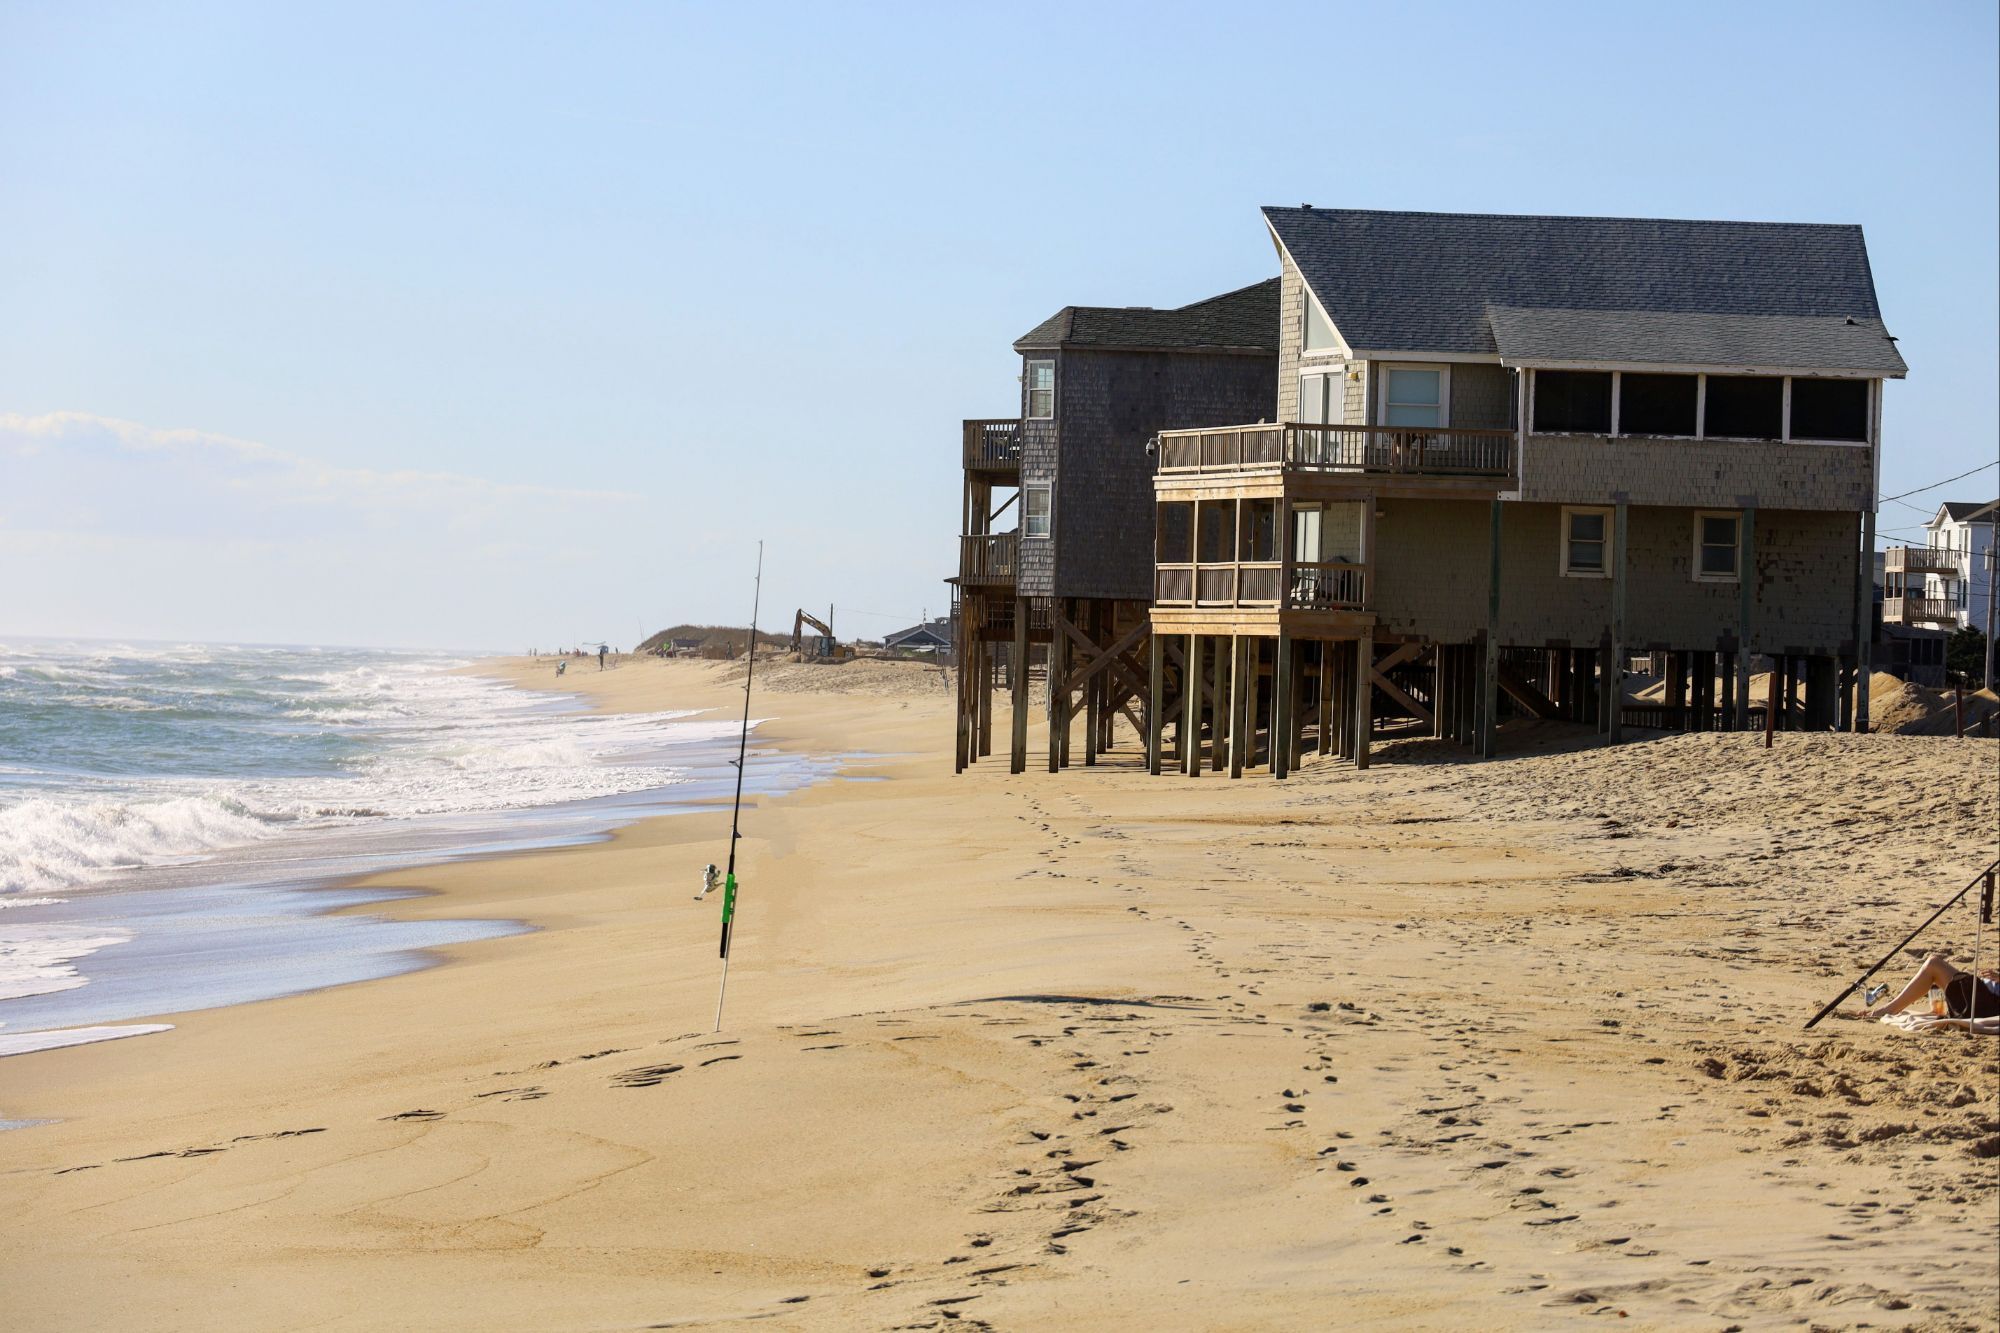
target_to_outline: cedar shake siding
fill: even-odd
[[[1058,395],[1061,436],[1054,514],[1054,578],[1047,591],[1063,597],[1151,600],[1154,556],[1153,460],[1144,447],[1159,430],[1235,424],[1267,411],[1274,392],[1274,358],[1267,356],[1189,352],[1130,352],[1069,349],[1058,356]]]

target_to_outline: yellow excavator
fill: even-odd
[[[847,655],[836,641],[830,622],[833,610],[830,606],[828,619],[822,620],[801,609],[797,610],[790,650],[802,661],[840,661]],[[808,627],[818,632],[809,639],[805,633]]]

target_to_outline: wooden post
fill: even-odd
[[[1101,738],[1103,688],[1107,673],[1099,671],[1083,684],[1083,707],[1085,724],[1084,745],[1084,764],[1088,767],[1096,765]],[[1102,605],[1093,602],[1085,619],[1085,631],[1101,652],[1104,641]]]
[[[1684,731],[1689,730],[1691,721],[1688,695],[1689,675],[1689,653],[1683,650],[1670,650],[1666,655],[1666,695],[1665,702],[1674,715],[1674,729]]]
[[[1162,771],[1162,752],[1164,673],[1165,645],[1156,631],[1148,636],[1148,696],[1145,702],[1146,739],[1146,766],[1149,775],[1158,776]]]
[[[1773,659],[1772,669],[1768,676],[1767,703],[1767,713],[1764,736],[1764,746],[1767,750],[1771,748],[1776,722],[1780,709],[1780,682],[1782,674],[1780,667],[1781,659]]]
[[[980,669],[980,719],[978,757],[990,757],[992,750],[993,712],[993,678],[997,655],[991,645],[982,640],[978,646]]]
[[[1434,644],[1432,651],[1432,671],[1431,704],[1433,712],[1433,723],[1432,734],[1434,738],[1445,738],[1448,733],[1447,700],[1450,692],[1447,684],[1445,663],[1447,652],[1446,645]]]
[[[1027,752],[1027,730],[1029,698],[1029,636],[1030,604],[1027,598],[1017,597],[1015,601],[1014,638],[1012,652],[1012,689],[1010,773],[1020,774],[1025,772]]]
[[[1495,755],[1498,694],[1503,505],[1497,496],[1491,501],[1490,520],[1489,584],[1483,678],[1481,682],[1479,756],[1487,759]]]
[[[1255,731],[1247,715],[1247,698],[1253,673],[1246,661],[1251,645],[1249,636],[1237,634],[1230,638],[1231,658],[1228,741],[1229,747],[1228,775],[1232,779],[1241,779],[1248,758],[1248,748]]]
[[[1334,696],[1335,646],[1333,640],[1320,640],[1319,645],[1319,706],[1318,753],[1322,756],[1331,756],[1334,751],[1334,737],[1337,716]]]
[[[1611,675],[1607,735],[1612,744],[1620,742],[1623,736],[1623,680],[1626,662],[1627,561],[1628,503],[1621,495],[1615,503],[1613,529],[1613,610]]]
[[[1742,513],[1742,550],[1740,554],[1739,578],[1740,590],[1735,672],[1736,678],[1736,701],[1735,730],[1748,730],[1754,598],[1755,556],[1754,540],[1756,511],[1754,506],[1744,506]]]
[[[1864,733],[1870,729],[1870,694],[1872,671],[1873,608],[1872,573],[1875,514],[1872,506],[1862,514],[1861,544],[1857,559],[1855,630],[1856,654],[1854,700],[1851,712],[1852,731]]]
[[[1196,777],[1200,775],[1203,758],[1200,745],[1201,697],[1203,689],[1202,635],[1191,633],[1188,639],[1183,675],[1182,770],[1186,776]]]
[[[1064,711],[1069,692],[1062,688],[1062,682],[1070,673],[1070,655],[1067,638],[1062,631],[1062,619],[1068,608],[1061,602],[1055,602],[1048,609],[1048,772],[1062,774],[1062,766],[1067,758],[1061,739],[1070,727],[1070,720]]]
[[[1955,736],[1961,740],[1964,736],[1964,696],[1965,692],[1962,680],[1954,682],[1954,710]]]
[[[1719,653],[1720,705],[1721,715],[1717,729],[1724,731],[1740,730],[1738,704],[1738,682],[1735,651],[1725,650]]]
[[[1355,679],[1353,706],[1353,758],[1356,768],[1364,770],[1368,768],[1372,731],[1374,689],[1371,676],[1373,661],[1373,629],[1363,629],[1356,641],[1354,657]]]
[[[1208,694],[1210,738],[1208,761],[1212,771],[1219,773],[1225,772],[1227,767],[1227,740],[1228,680],[1231,652],[1229,639],[1216,635],[1213,645],[1213,669],[1211,689]]]
[[[1291,712],[1296,700],[1294,681],[1293,641],[1289,633],[1281,627],[1275,643],[1270,728],[1268,742],[1270,772],[1275,779],[1283,779],[1288,776],[1291,751]]]
[[[1288,676],[1289,695],[1286,701],[1286,727],[1284,741],[1286,748],[1286,769],[1288,773],[1297,771],[1301,765],[1303,749],[1303,719],[1301,707],[1304,645],[1292,640],[1289,648],[1292,658]]]
[[[1346,640],[1335,645],[1330,665],[1333,684],[1332,719],[1335,757],[1344,760],[1352,758],[1351,739],[1353,717],[1349,680],[1351,654],[1346,650]]]

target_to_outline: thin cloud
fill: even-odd
[[[34,415],[0,412],[0,453],[44,464],[103,462],[114,456],[189,466],[210,485],[279,502],[432,508],[468,514],[551,504],[565,507],[641,503],[644,497],[632,492],[535,486],[449,472],[342,467],[251,440],[189,428],[161,428],[74,410]]]

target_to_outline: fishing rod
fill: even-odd
[[[1804,1025],[1804,1030],[1810,1030],[1827,1017],[1852,993],[1863,986],[1877,972],[1894,960],[1901,951],[1975,888],[1983,886],[1981,905],[1981,922],[1991,921],[1994,906],[1995,872],[2000,869],[2000,860],[1996,860],[1973,878],[1969,883],[1947,900],[1872,967],[1841,991]],[[1977,958],[1972,962],[1976,972]]]
[[[713,1031],[720,1032],[727,984],[737,887],[735,869],[745,765],[758,617],[760,611],[762,546],[759,541],[755,588],[747,654],[744,707],[740,732],[734,802],[721,915],[720,952],[722,967],[715,1021]]]

